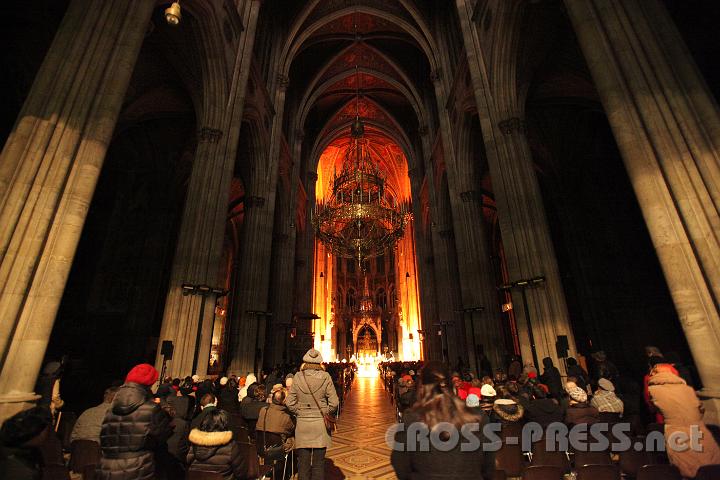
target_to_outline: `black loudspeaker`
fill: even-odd
[[[165,340],[162,342],[161,351],[161,355],[163,355],[165,360],[172,360],[174,348],[173,342],[169,340]]]
[[[556,350],[558,358],[567,358],[568,354],[569,347],[568,338],[566,335],[558,335],[556,343]]]

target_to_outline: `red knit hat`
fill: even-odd
[[[153,385],[158,378],[159,375],[157,371],[152,365],[146,364],[139,364],[132,368],[128,374],[125,381],[136,383],[147,386]]]

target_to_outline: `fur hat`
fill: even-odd
[[[311,347],[306,353],[303,358],[303,363],[316,364],[322,364],[323,361],[321,353],[317,350]]]
[[[52,418],[49,409],[46,407],[37,406],[20,412],[6,420],[2,425],[0,432],[0,442],[6,446],[15,447],[21,446],[41,435],[52,423]]]
[[[587,393],[579,387],[568,389],[568,393],[571,399],[579,403],[583,403],[587,401]]]
[[[478,396],[474,394],[469,394],[466,399],[466,405],[469,407],[478,407],[480,404],[480,400]]]
[[[195,374],[196,375],[192,375],[192,377],[191,377],[194,383],[199,383],[200,379],[199,375]]]
[[[152,365],[146,364],[139,364],[132,368],[128,374],[127,374],[125,382],[131,382],[146,386],[150,386],[154,384],[159,375],[156,369]]]
[[[497,394],[494,388],[490,385],[483,385],[481,389],[481,395],[484,397],[495,397]]]
[[[613,392],[615,391],[615,388],[613,384],[610,380],[604,378],[600,378],[598,381],[598,386],[603,390]]]

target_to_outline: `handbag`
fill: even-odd
[[[320,406],[318,401],[314,395],[309,385],[305,376],[305,372],[303,370],[303,378],[314,401],[317,407],[320,411],[323,416],[325,427],[330,436],[336,429],[336,422],[337,422],[336,418],[331,415],[327,414],[323,414]]]
[[[275,445],[267,446],[266,439],[266,426],[267,416],[269,412],[269,407],[264,407],[265,415],[263,420],[262,439],[262,445],[260,449],[261,454],[260,455],[263,460],[263,464],[269,464],[271,465],[280,460],[284,460],[285,456],[284,447],[282,443],[277,444]]]

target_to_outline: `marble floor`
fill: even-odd
[[[390,451],[385,442],[386,429],[395,422],[395,410],[379,378],[375,377],[368,378],[358,377],[355,381],[346,401],[338,422],[338,429],[333,435],[333,446],[327,451],[326,470],[326,480],[344,479],[396,479],[390,464]]]

